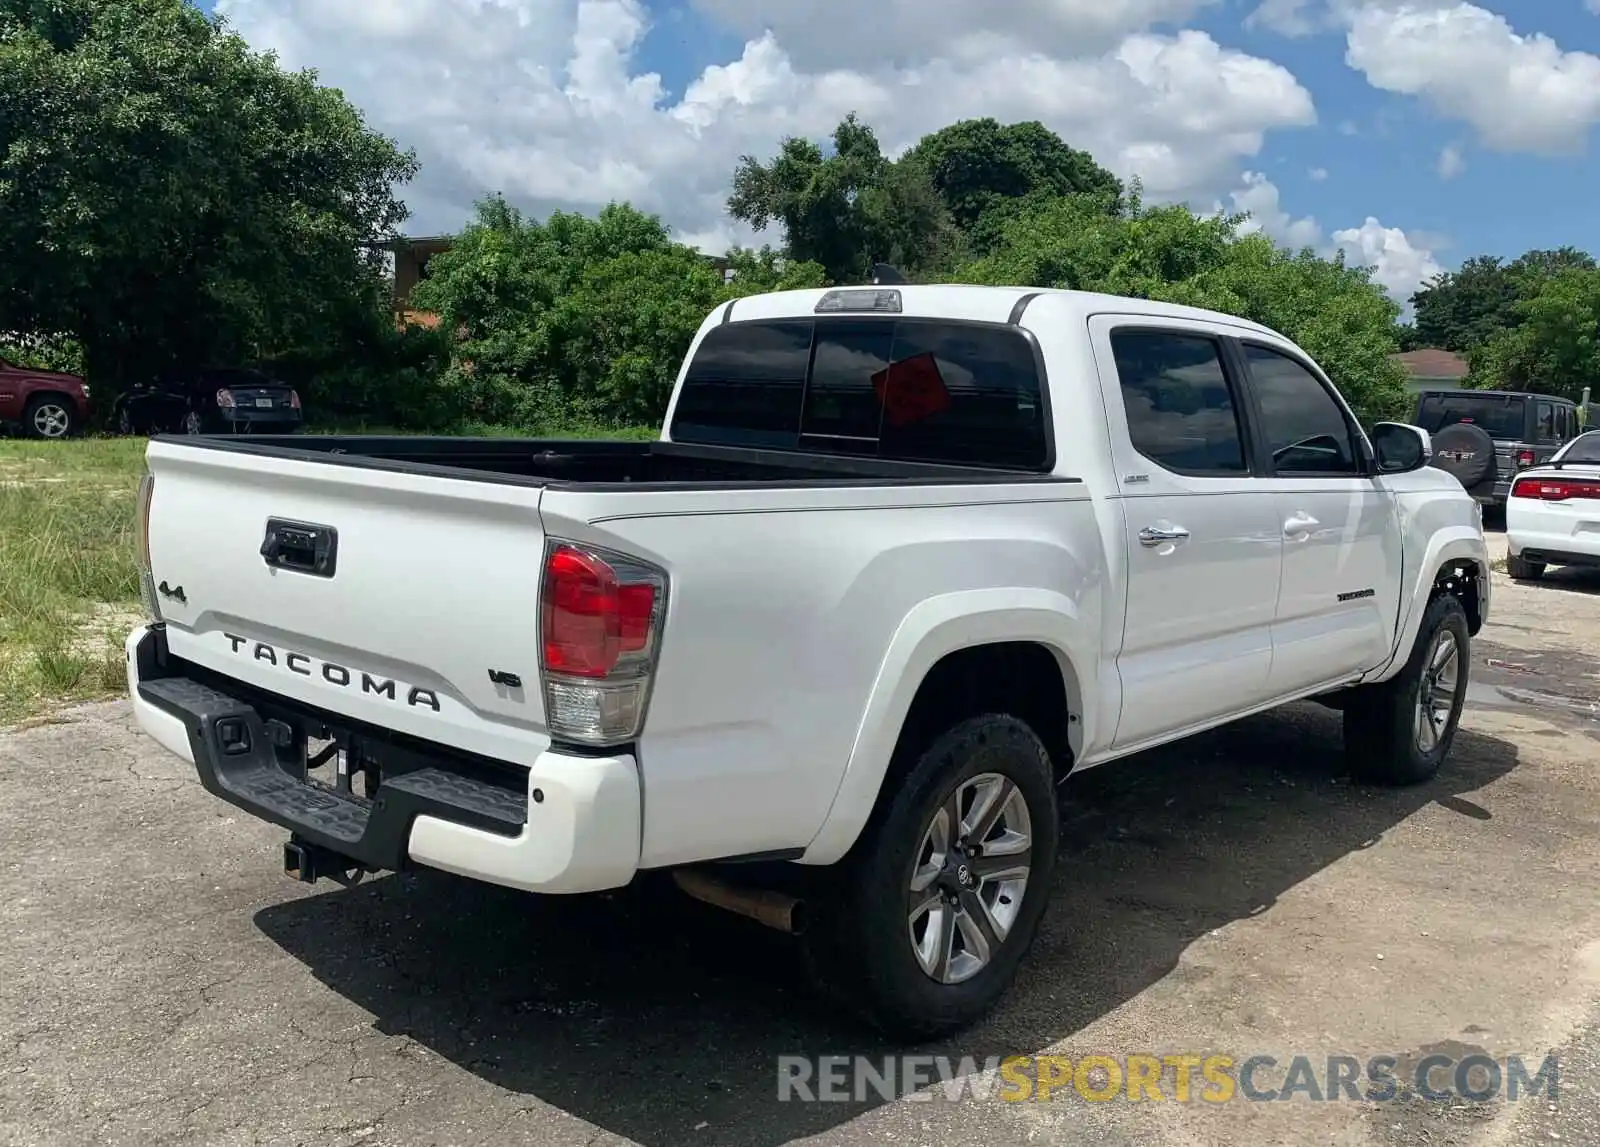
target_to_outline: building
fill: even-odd
[[[437,315],[412,309],[409,304],[411,294],[417,284],[427,278],[429,261],[436,255],[449,250],[453,244],[453,236],[434,236],[430,237],[402,237],[387,245],[394,259],[393,303],[397,321],[403,324],[415,324],[432,327],[438,323]]]
[[[1468,363],[1459,354],[1436,348],[1425,348],[1398,354],[1395,359],[1407,373],[1407,388],[1413,393],[1426,390],[1461,388],[1469,371]]]

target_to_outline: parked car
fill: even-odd
[[[303,423],[303,413],[298,391],[259,370],[234,368],[202,370],[169,375],[154,384],[139,384],[113,402],[113,418],[118,431],[125,434],[177,433],[191,434],[244,433],[284,434],[296,432]]]
[[[1540,579],[1549,565],[1600,566],[1600,430],[1587,432],[1569,442],[1548,462],[1520,472],[1512,486],[1506,510],[1507,572],[1517,580]]]
[[[16,364],[0,358],[0,425],[15,428],[29,437],[47,439],[63,439],[78,433],[91,415],[90,389],[81,377],[66,373],[41,370]]]
[[[1432,435],[1433,465],[1450,473],[1484,506],[1504,507],[1516,474],[1545,461],[1582,430],[1575,403],[1556,396],[1511,391],[1439,390],[1421,392],[1414,421]]]
[[[685,893],[794,932],[822,989],[897,1038],[926,1038],[969,1025],[1004,994],[1035,934],[1058,866],[1058,785],[1071,774],[1289,702],[1313,697],[1342,711],[1350,769],[1374,783],[1411,784],[1432,778],[1450,751],[1492,585],[1480,509],[1453,478],[1427,466],[1427,434],[1393,422],[1365,434],[1322,370],[1294,342],[1259,324],[1186,306],[1073,292],[932,285],[797,291],[741,298],[709,314],[690,346],[658,441],[645,443],[319,436],[152,441],[139,500],[140,556],[148,620],[127,638],[129,684],[138,723],[221,799],[289,831],[283,867],[300,881],[422,866],[536,893],[593,893],[669,870]]]

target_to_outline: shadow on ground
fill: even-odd
[[[1600,596],[1600,569],[1588,566],[1554,566],[1547,568],[1539,579],[1521,583],[1524,585],[1553,591]]]
[[[256,916],[260,928],[327,985],[374,1015],[379,1030],[409,1038],[498,1086],[528,1095],[648,1147],[709,1144],[765,1147],[825,1131],[861,1114],[870,1105],[777,1102],[777,1056],[889,1052],[818,1005],[805,986],[791,939],[686,899],[650,880],[608,899],[542,900],[429,872],[393,877],[265,909]],[[1286,709],[1084,774],[1067,785],[1062,863],[1044,928],[1013,992],[997,1015],[953,1046],[920,1051],[980,1058],[1038,1050],[1060,1041],[1170,974],[1187,946],[1207,932],[1270,907],[1283,892],[1354,851],[1371,847],[1388,830],[1431,801],[1461,813],[1459,832],[1470,835],[1489,814],[1465,797],[1516,767],[1516,749],[1504,741],[1462,731],[1446,773],[1430,785],[1399,791],[1367,789],[1341,778],[1338,716],[1311,705]]]

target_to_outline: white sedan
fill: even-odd
[[[1581,434],[1559,450],[1550,460],[1515,475],[1506,506],[1509,575],[1515,579],[1537,579],[1549,565],[1582,565],[1600,568],[1600,429]]]

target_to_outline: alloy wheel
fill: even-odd
[[[1459,647],[1455,633],[1448,629],[1441,629],[1435,638],[1426,661],[1419,686],[1414,724],[1417,748],[1425,755],[1434,752],[1447,733],[1455,708],[1458,687],[1460,663]]]
[[[1021,910],[1030,873],[1033,842],[1032,822],[1026,799],[1014,781],[998,773],[985,773],[960,782],[939,806],[926,827],[914,863],[908,891],[908,935],[917,962],[927,976],[943,984],[958,984],[981,972],[997,956]]]
[[[44,402],[34,407],[31,418],[32,429],[42,438],[61,438],[66,436],[71,426],[71,415],[63,405],[55,402]]]

